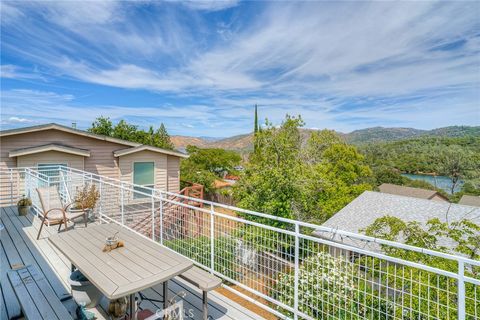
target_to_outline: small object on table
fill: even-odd
[[[118,234],[118,230],[114,235],[106,238],[105,247],[104,245],[103,252],[108,252],[117,248],[125,246],[123,245],[125,244],[121,241],[119,241],[117,234]]]
[[[115,249],[122,247],[124,247],[124,242],[122,241],[118,241],[117,239],[116,243],[110,244],[105,244],[104,249],[103,247],[103,252],[109,252]]]

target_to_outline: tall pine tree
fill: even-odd
[[[173,150],[174,146],[170,139],[170,137],[163,123],[162,122],[160,128],[156,131],[155,135],[156,137],[155,146],[166,149]]]
[[[258,122],[257,104],[255,104],[255,108],[254,125],[254,138],[253,136],[254,142],[254,152],[258,151],[257,150],[257,146],[256,137],[259,129]]]

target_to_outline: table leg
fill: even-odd
[[[167,280],[163,282],[163,309],[165,310],[168,306],[168,280]]]
[[[129,319],[131,320],[135,320],[137,319],[136,310],[135,294],[130,294],[129,297]]]

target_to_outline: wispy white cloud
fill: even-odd
[[[240,0],[173,0],[172,2],[180,4],[188,8],[196,10],[209,11],[218,11],[223,10],[237,6]]]
[[[35,70],[28,70],[24,68],[17,66],[9,64],[5,64],[7,65],[0,65],[0,77],[2,78],[20,80],[25,79],[29,79],[44,80],[45,82],[45,77]]]
[[[196,128],[215,128],[226,122],[230,123],[229,131],[236,133],[250,123],[252,105],[258,102],[264,115],[276,122],[281,120],[285,113],[302,114],[309,126],[339,128],[346,131],[371,124],[392,124],[426,127],[453,124],[475,124],[480,122],[478,113],[480,81],[478,74],[480,47],[478,11],[480,6],[479,2],[277,2],[263,3],[248,15],[248,23],[238,18],[239,13],[250,8],[234,1],[202,1],[150,3],[109,2],[64,2],[2,3],[2,34],[4,51],[22,57],[49,70],[53,77],[78,80],[87,83],[118,88],[152,91],[159,95],[167,94],[197,99],[203,103],[179,102],[182,107],[160,105],[105,108],[113,116],[133,116],[155,111],[161,115],[167,110],[177,112],[178,116],[198,117],[197,123],[188,123]],[[13,76],[21,73],[12,66],[7,64],[5,74]],[[236,14],[212,17],[220,11],[235,8]],[[79,110],[73,101],[68,100],[61,104],[69,110]],[[86,118],[96,113],[84,106]]]
[[[33,120],[25,118],[17,117],[13,116],[15,117],[10,117],[8,120],[9,122],[14,123],[27,123],[34,122]]]
[[[235,123],[236,119],[220,120],[216,114],[211,112],[211,106],[198,104],[182,105],[160,104],[148,106],[96,105],[83,106],[78,104],[77,98],[72,95],[58,94],[54,92],[31,90],[3,90],[0,95],[0,102],[2,106],[1,121],[4,128],[12,127],[26,119],[40,123],[56,122],[68,125],[72,122],[76,122],[80,128],[87,128],[99,116],[109,116],[114,122],[125,119],[146,129],[151,125],[157,126],[163,122],[171,133],[176,134],[185,133],[185,127],[188,134],[200,134],[204,132],[216,136],[226,135],[216,129],[230,122]],[[17,113],[22,110],[21,118]],[[191,119],[187,124],[184,119]],[[182,127],[178,127],[178,123],[182,123]]]

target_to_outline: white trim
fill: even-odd
[[[70,165],[69,161],[55,161],[51,160],[53,161],[40,162],[36,162],[35,165],[36,168],[34,169],[38,171],[39,168],[37,167],[40,165],[49,165],[51,166],[46,168],[50,169],[59,167],[59,171],[61,170],[61,166],[66,167],[70,167]],[[67,165],[64,165],[65,164]]]
[[[90,151],[71,147],[54,144],[49,144],[45,145],[20,149],[14,150],[9,152],[9,158],[29,155],[46,152],[53,151],[70,154],[76,155],[84,157],[90,157]]]
[[[49,130],[57,130],[78,135],[115,143],[133,147],[141,145],[141,144],[120,139],[110,137],[96,134],[87,132],[82,130],[70,128],[65,126],[54,123],[50,123],[50,124],[35,126],[9,130],[0,131],[0,137],[9,136],[27,133]]]
[[[188,155],[178,152],[168,150],[151,146],[145,145],[142,145],[131,148],[122,149],[120,150],[114,151],[114,157],[119,157],[143,151],[148,151],[160,153],[168,155],[175,156],[183,158],[188,158]]]

